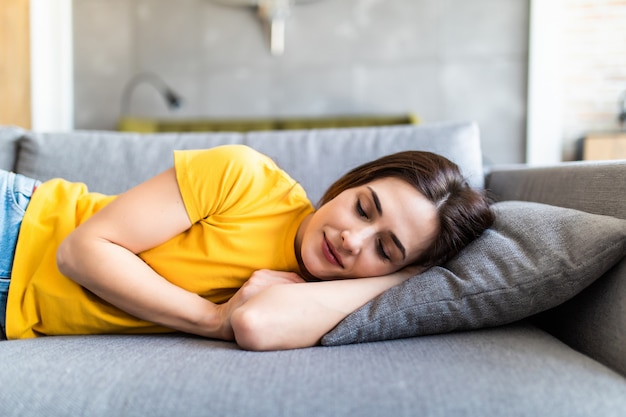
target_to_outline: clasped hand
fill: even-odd
[[[222,320],[223,331],[225,340],[234,340],[234,334],[231,323],[231,316],[237,309],[245,304],[249,300],[266,289],[277,285],[305,283],[305,280],[295,273],[282,271],[268,270],[267,269],[255,271],[251,276],[229,301],[218,306]]]

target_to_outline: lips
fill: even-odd
[[[329,242],[324,233],[324,237],[322,243],[322,252],[327,261],[332,264],[338,266],[342,268],[344,267],[340,256],[336,251],[330,242]]]

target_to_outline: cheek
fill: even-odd
[[[371,255],[361,254],[361,255],[354,265],[355,274],[362,276],[383,276],[395,272],[401,268],[401,267],[381,261],[375,254]]]

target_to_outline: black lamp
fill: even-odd
[[[181,107],[183,102],[181,96],[174,91],[157,75],[151,72],[143,72],[136,75],[128,81],[123,93],[121,107],[121,113],[122,117],[129,114],[131,96],[137,86],[142,83],[145,82],[153,86],[163,97],[167,105],[169,110],[175,110]]]
[[[619,109],[618,120],[620,124],[620,126],[622,130],[626,130],[626,89],[625,91],[621,93],[619,103]]]

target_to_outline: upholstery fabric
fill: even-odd
[[[123,134],[112,132],[83,131],[67,133],[31,133],[20,140],[20,156],[16,169],[18,173],[44,181],[53,178],[58,177],[87,184],[91,191],[107,194],[118,194],[172,166],[173,162],[173,150],[182,149],[206,148],[218,145],[241,142],[241,134],[229,133],[211,135],[195,134]]]
[[[487,179],[487,186],[497,201],[512,200],[531,201],[571,208],[592,213],[602,214],[626,219],[626,206],[624,202],[626,198],[626,160],[621,161],[585,162],[564,163],[554,167],[529,168],[525,167],[515,167],[498,169],[491,172]],[[617,183],[625,186],[616,187]]]
[[[17,140],[24,132],[22,129],[14,127],[0,127],[0,169],[8,171],[12,171],[15,167],[15,163],[17,147]]]
[[[497,168],[487,176],[487,186],[499,200],[521,200],[542,202],[626,219],[626,161],[617,161],[564,163],[557,166],[536,168],[520,167]],[[535,322],[579,350],[626,375],[626,302],[626,258],[582,293],[558,308],[549,311],[536,318]]]
[[[45,180],[55,177],[60,177],[73,181],[85,182],[91,190],[108,194],[120,193],[171,166],[173,162],[172,150],[177,149],[206,148],[224,144],[243,143],[269,155],[282,168],[303,185],[311,201],[315,204],[329,185],[342,174],[360,164],[381,156],[403,150],[415,149],[441,153],[459,165],[471,184],[479,189],[484,186],[479,131],[474,123],[441,123],[431,125],[272,132],[226,133],[141,134],[106,132],[74,132],[67,134],[31,133],[21,140],[17,172],[30,177]]]
[[[543,314],[534,319],[535,323],[547,329],[552,333],[576,349],[617,370],[626,376],[626,332],[622,329],[626,329],[626,278],[626,260],[624,260],[604,275],[601,280],[593,283],[586,291],[547,314]]]
[[[517,325],[511,327],[375,343],[258,353],[239,350],[234,344],[181,336],[111,336],[61,337],[3,342],[0,360],[0,413],[3,417],[26,416],[87,416],[92,417],[117,416],[216,416],[364,417],[535,416],[565,417],[580,416],[622,417],[626,406],[626,379],[532,326]],[[20,367],[8,366],[16,362],[23,363]]]
[[[484,177],[479,133],[476,125],[469,123],[442,123],[420,126],[399,126],[375,128],[335,129],[303,131],[271,132],[250,132],[246,138],[246,143],[271,157],[295,179],[302,184],[312,202],[316,204],[330,184],[350,169],[381,156],[405,150],[424,150],[441,154],[459,165],[471,185],[478,188],[484,187]]]
[[[561,304],[574,296],[588,286],[626,255],[626,220],[591,214],[575,210],[529,202],[502,202],[493,205],[496,216],[495,225],[443,267],[435,267],[387,291],[347,317],[322,340],[322,344],[331,345],[398,338],[500,325],[523,319]]]

